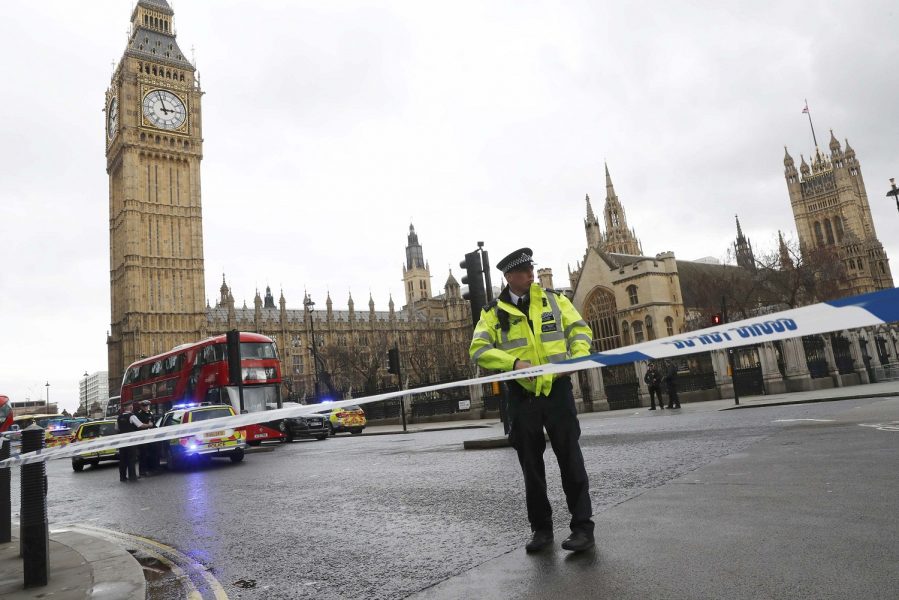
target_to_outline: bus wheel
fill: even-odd
[[[84,463],[81,459],[75,460],[73,458],[72,463],[72,467],[75,472],[82,472],[84,468]]]
[[[244,453],[242,449],[239,449],[232,452],[229,457],[232,463],[237,463],[241,462],[244,458]]]

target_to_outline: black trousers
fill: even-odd
[[[679,408],[680,406],[679,398],[678,398],[676,386],[672,381],[667,384],[667,391],[669,399],[668,402],[668,408],[676,407]]]
[[[553,529],[551,506],[547,496],[547,488],[543,456],[545,449],[544,426],[560,468],[563,489],[571,516],[570,527],[572,531],[582,530],[592,535],[594,527],[588,479],[579,442],[580,430],[569,376],[555,380],[549,396],[535,397],[513,381],[509,386],[510,404],[509,409],[511,421],[510,442],[517,452],[524,477],[528,518],[533,531]]]
[[[135,482],[138,478],[136,470],[135,449],[132,445],[128,447],[119,448],[119,470],[120,480],[126,479],[126,472],[127,474],[127,478]]]
[[[664,407],[664,402],[662,396],[661,390],[659,386],[649,386],[648,389],[650,396],[651,403],[651,407],[655,408],[656,404],[656,400],[658,400],[659,408]]]

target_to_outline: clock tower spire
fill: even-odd
[[[201,92],[194,67],[185,57],[176,40],[173,23],[174,12],[166,0],[139,0],[132,11],[129,37],[126,49],[114,72],[106,96],[106,153],[109,188],[111,327],[107,342],[110,394],[119,390],[124,370],[133,360],[168,350],[178,344],[203,338],[206,332],[200,167],[202,157]]]

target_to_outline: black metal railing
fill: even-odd
[[[829,373],[829,366],[826,359],[825,347],[825,343],[822,337],[817,336],[804,336],[802,339],[805,356],[808,370],[812,379],[828,377]]]
[[[854,367],[854,360],[851,354],[850,341],[846,338],[839,334],[831,334],[831,340],[835,363],[840,374],[851,374],[855,372]]]

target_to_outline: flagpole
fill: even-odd
[[[817,150],[818,146],[814,129],[811,118],[810,111],[808,107],[807,98],[805,101],[805,107],[804,111],[807,115],[809,120],[811,131],[813,136],[813,140]]]

